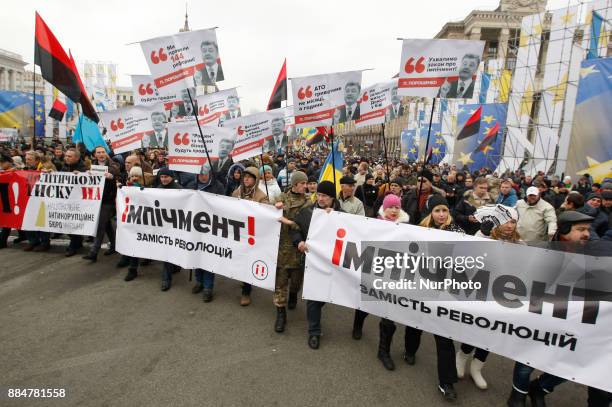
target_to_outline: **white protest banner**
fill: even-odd
[[[173,170],[199,174],[203,164],[207,162],[206,150],[203,143],[197,124],[195,120],[172,123],[168,123],[169,140],[167,161],[170,169]],[[201,126],[202,133],[205,141],[209,156],[213,161],[226,158],[233,150],[236,137],[236,132],[230,128],[211,126]]]
[[[359,99],[360,105],[360,117],[355,120],[355,127],[358,128],[376,124],[381,124],[391,119],[391,115],[393,112],[391,108],[392,102],[392,91],[394,87],[397,93],[397,81],[389,81],[391,82],[379,83],[364,89]]]
[[[167,190],[126,187],[117,191],[117,250],[125,255],[169,262],[185,268],[202,268],[224,276],[274,291],[280,228],[279,219],[283,212],[270,205],[193,190]]]
[[[161,102],[164,103],[172,103],[180,100],[178,94],[174,93],[164,94],[160,94],[150,75],[131,75],[133,93],[134,97],[134,105],[144,105],[146,106],[155,105]]]
[[[442,97],[447,98],[472,98],[476,79],[476,75],[484,49],[484,41],[466,40],[454,40],[404,39],[403,42],[398,85],[400,96]]]
[[[285,113],[284,109],[275,109],[268,111],[254,114],[237,118],[223,123],[224,128],[232,129],[235,133],[235,138],[236,142],[231,155],[234,161],[238,161],[252,157],[260,154],[264,151],[271,151],[275,149],[275,143],[277,139],[280,144],[286,136],[284,131],[285,125]]]
[[[177,93],[185,89],[193,88],[195,93],[195,87],[201,85],[213,85],[218,81],[223,80],[223,73],[219,56],[215,29],[205,29],[201,30],[184,32],[169,36],[160,37],[147,40],[140,43],[149,67],[154,84],[161,94]]]
[[[241,117],[239,99],[235,88],[207,94],[201,95],[196,98],[196,105],[198,109],[198,121],[203,125],[216,126],[232,118]]]
[[[152,148],[163,147],[167,145],[166,117],[164,113],[162,104],[147,106],[130,106],[111,111],[99,113],[100,119],[106,128],[107,132],[106,136],[110,141],[112,149],[116,153],[120,153],[140,148]]]
[[[105,183],[103,175],[84,173],[50,172],[37,174],[38,179],[30,178],[28,188],[20,188],[20,193],[25,195],[26,202],[25,211],[20,229],[27,230],[92,236],[96,235],[100,206]]]
[[[291,78],[294,104],[294,111],[296,128],[301,128],[323,126],[329,126],[358,119],[360,115],[360,107],[358,101],[361,91],[361,85],[362,71],[343,72],[295,78]]]
[[[95,174],[104,175],[107,171],[108,173],[108,166],[104,165],[98,165],[92,164],[90,167],[90,172]]]
[[[612,269],[612,258],[590,256],[480,238],[462,234],[334,212],[328,213],[317,209],[313,214],[306,243],[308,248],[303,295],[307,299],[338,304],[363,311],[500,354],[546,372],[581,383],[610,391],[612,384],[607,373],[612,365],[612,348],[603,345],[612,337],[612,305],[610,301]],[[386,241],[371,241],[383,237]]]

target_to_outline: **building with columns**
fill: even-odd
[[[6,50],[0,49],[0,90],[19,91],[23,88],[23,84],[25,79],[25,67],[27,63],[23,61],[21,55]]]
[[[447,22],[433,38],[440,39],[468,39],[485,41],[483,60],[486,68],[489,60],[503,58],[505,69],[514,70],[520,35],[521,20],[524,16],[545,11],[547,0],[500,0],[499,6],[494,10],[473,10],[461,21]],[[353,122],[335,127],[336,134],[343,137],[345,146],[349,153],[375,155],[384,153],[381,134],[382,126],[372,126],[360,129],[356,129]],[[393,120],[385,125],[385,135],[388,158],[399,157],[401,131],[408,126],[408,115],[406,114]],[[550,15],[544,21],[544,31],[550,23]],[[419,99],[411,98],[403,98],[403,104]],[[541,72],[537,73],[536,82],[541,79]]]

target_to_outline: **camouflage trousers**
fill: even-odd
[[[276,274],[275,289],[273,297],[273,302],[276,307],[287,307],[288,293],[297,293],[301,288],[303,280],[304,271],[302,268],[290,269],[278,266]]]

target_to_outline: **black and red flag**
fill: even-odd
[[[58,121],[62,121],[65,113],[67,109],[66,105],[60,100],[56,98],[53,104],[48,116]]]
[[[277,109],[281,107],[281,102],[287,100],[287,78],[286,63],[286,59],[285,59],[280,72],[278,76],[271,95],[267,108],[267,110]]]
[[[483,139],[476,148],[475,152],[479,151],[485,153],[490,149],[488,147],[492,145],[496,141],[500,128],[499,123],[496,123],[492,128],[488,130]]]
[[[83,111],[83,114],[95,122],[99,121],[98,116],[83,86],[75,63],[71,56],[68,56],[57,39],[38,13],[36,13],[35,22],[35,64],[40,66],[42,77],[70,99],[76,103],[80,103]]]
[[[480,126],[482,110],[482,106],[479,107],[470,117],[466,122],[457,137],[457,140],[461,140],[477,134],[478,134],[480,130]]]

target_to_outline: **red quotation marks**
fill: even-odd
[[[121,118],[120,118],[116,121],[112,120],[110,126],[113,131],[117,131],[124,128],[124,124]]]
[[[184,133],[182,134],[179,132],[174,135],[174,141],[175,145],[189,145],[190,141],[189,133]]]
[[[415,58],[411,57],[407,60],[407,61],[404,68],[406,73],[421,73],[425,70],[425,66],[424,63],[425,57],[421,57],[417,59],[415,64]]]
[[[160,48],[157,52],[157,56],[155,50],[151,51],[150,57],[151,61],[153,64],[157,64],[161,61],[166,61],[168,57],[164,52],[163,48]]]
[[[244,133],[244,129],[243,131],[242,126],[238,126],[237,129],[237,134],[239,135],[243,135]]]
[[[145,87],[145,84],[140,84],[138,88],[138,91],[141,96],[150,95],[152,95],[154,92],[151,83],[147,83]]]
[[[255,218],[250,216],[249,215],[247,224],[249,239],[248,237],[248,241],[249,245],[254,245],[255,243],[255,238],[254,240],[255,232]]]
[[[333,264],[338,266],[340,263],[344,241],[339,239],[342,239],[346,236],[346,230],[342,228],[341,228],[337,230],[337,237],[340,238],[335,240],[335,242],[334,249],[332,257],[332,262]]]
[[[356,102],[358,103],[367,102],[369,100],[369,96],[367,92],[368,91],[365,91],[361,98]]]
[[[208,114],[210,111],[207,105],[203,105],[205,106],[199,108],[199,110],[198,114],[201,116]]]
[[[305,89],[302,86],[298,91],[298,97],[301,101],[302,100],[306,98],[311,98],[313,95],[313,93],[309,84]]]

